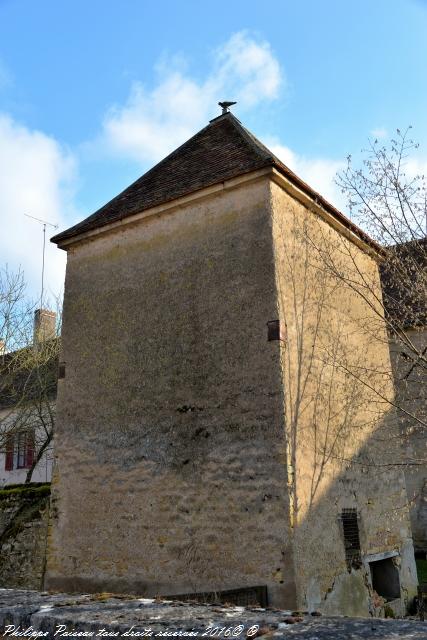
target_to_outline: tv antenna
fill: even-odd
[[[58,225],[35,217],[28,214],[24,214],[25,216],[30,218],[42,224],[43,226],[43,243],[42,262],[41,285],[40,307],[42,310],[43,306],[44,280],[45,260],[45,255],[46,233],[46,227],[49,226],[57,230]]]

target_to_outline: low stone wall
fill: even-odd
[[[5,488],[0,490],[0,587],[14,588],[41,589],[45,567],[46,547],[46,540],[48,521],[50,489],[50,484],[33,484]]]
[[[217,603],[213,605],[196,603],[116,596],[107,593],[87,595],[71,595],[19,590],[0,590],[0,632],[5,639],[16,640],[23,637],[41,640],[79,640],[89,638],[96,640],[118,639],[137,640],[152,638],[191,640],[292,640],[389,640],[394,637],[403,640],[425,640],[427,636],[427,623],[412,619],[400,620],[390,619],[386,620],[310,615],[306,612],[293,612],[267,607],[243,607]]]

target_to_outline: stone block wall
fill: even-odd
[[[295,606],[289,526],[279,342],[267,340],[267,322],[277,318],[269,204],[269,182],[263,179],[146,219],[136,225],[68,250],[62,345],[66,372],[58,387],[58,417],[55,434],[55,470],[52,483],[54,506],[49,537],[46,588],[59,590],[128,592],[155,596],[267,586],[271,603]]]
[[[405,470],[406,487],[410,511],[412,532],[415,550],[421,552],[427,552],[427,465],[419,463],[427,458],[427,429],[413,417],[425,420],[427,403],[427,376],[423,368],[413,363],[411,359],[411,353],[401,340],[390,340],[390,351],[397,396],[398,404],[403,410],[399,415],[399,425],[402,433],[404,446],[404,458],[407,463]],[[422,327],[406,329],[406,338],[419,353],[423,352],[427,344],[427,327]]]
[[[0,490],[0,588],[16,588],[41,589],[45,565],[47,528],[48,524],[50,484],[34,484],[26,486],[18,486],[10,487]]]

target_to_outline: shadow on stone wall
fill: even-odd
[[[368,616],[405,615],[412,605],[418,584],[403,467],[398,464],[391,464],[392,460],[399,460],[397,442],[390,446],[391,434],[389,426],[377,428],[352,459],[339,461],[341,470],[325,481],[324,488],[312,503],[307,499],[294,530],[294,546],[295,570],[299,599],[309,611],[319,610],[328,615]],[[354,515],[353,530],[357,531],[356,538],[346,535],[343,518],[350,513]],[[396,575],[396,592],[392,594],[389,590],[391,573]]]

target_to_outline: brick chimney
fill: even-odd
[[[34,323],[33,344],[36,345],[56,336],[56,313],[46,309],[37,309],[34,313]]]

